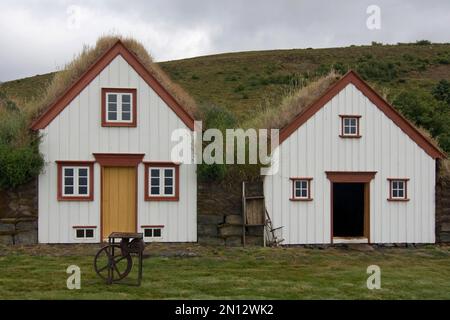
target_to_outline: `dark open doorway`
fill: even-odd
[[[365,236],[365,183],[333,183],[333,237],[361,237]]]

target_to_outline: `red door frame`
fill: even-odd
[[[365,197],[364,202],[364,206],[369,205],[370,201],[370,182],[375,178],[376,171],[364,172],[357,171],[353,172],[347,171],[325,171],[327,177],[330,182],[330,190],[331,188],[330,197],[330,206],[331,204],[330,212],[331,210],[330,218],[331,224],[330,243],[333,244],[333,202],[334,198],[333,193],[333,183],[364,183],[365,187],[364,188]],[[370,244],[370,207],[368,207],[367,218],[368,219],[366,222],[366,212],[365,215],[365,219],[364,224],[368,223],[367,230],[367,237]]]

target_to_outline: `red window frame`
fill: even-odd
[[[291,196],[290,200],[293,201],[312,201],[313,199],[311,196],[311,181],[314,179],[311,177],[292,177],[290,178],[291,182]],[[296,181],[306,181],[307,183],[308,194],[307,198],[301,197],[296,197],[295,194],[295,185]]]
[[[360,121],[361,115],[339,115],[339,116],[341,119],[341,130],[340,137],[343,138],[361,138],[360,131]],[[346,119],[356,119],[356,127],[357,131],[356,134],[345,134],[344,129],[344,120]]]
[[[180,164],[171,162],[144,162],[145,171],[144,178],[145,176],[144,187],[145,193],[144,197],[145,201],[179,201],[179,170]],[[174,189],[174,195],[172,196],[150,195],[150,186],[149,188],[150,180],[150,176],[149,172],[150,168],[174,168],[174,176],[175,180]]]
[[[57,201],[94,201],[94,161],[56,161],[57,165]],[[68,196],[63,194],[63,175],[62,168],[66,166],[75,167],[89,167],[89,193],[84,196]]]
[[[407,201],[411,200],[408,198],[408,184],[409,178],[388,178],[389,186],[389,196],[387,200],[390,201]],[[400,198],[394,198],[393,195],[393,182],[397,182],[395,181],[399,181],[404,183],[404,197]]]
[[[102,88],[101,99],[101,107],[102,127],[137,127],[137,89],[133,88]],[[111,122],[107,120],[107,93],[130,93],[132,96],[132,112],[131,110],[132,118],[132,122],[125,122],[117,121]]]

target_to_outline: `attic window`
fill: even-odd
[[[340,137],[347,138],[361,138],[359,124],[360,126],[360,120],[361,116],[357,115],[340,115],[341,119],[341,132]]]
[[[137,105],[136,89],[120,89],[102,88],[102,127],[136,127]]]

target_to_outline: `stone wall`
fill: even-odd
[[[32,244],[37,243],[37,220],[38,216],[37,193],[37,179],[29,183],[18,187],[13,190],[0,190],[0,244]]]
[[[199,182],[198,187],[198,243],[218,245],[237,246],[242,244],[242,182],[238,181],[232,183],[224,184],[220,184],[212,182]],[[249,230],[251,234],[247,238],[246,243],[253,244],[262,244],[262,230]],[[247,189],[248,195],[262,195],[262,183],[258,182],[249,184]]]
[[[440,175],[437,180],[436,191],[436,242],[450,242],[450,177],[447,175]]]

